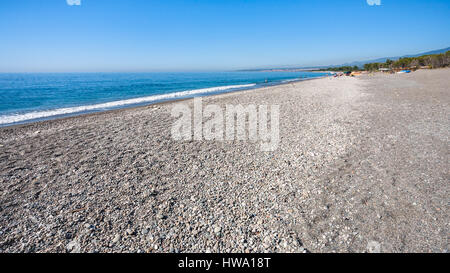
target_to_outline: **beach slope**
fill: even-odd
[[[203,104],[280,105],[280,141],[277,151],[263,152],[257,143],[245,141],[176,141],[171,138],[172,117],[171,110],[176,103],[192,104],[192,100],[125,109],[24,125],[0,128],[0,252],[350,252],[448,252],[449,196],[450,68],[399,75],[376,74],[357,77],[325,78],[203,98]]]

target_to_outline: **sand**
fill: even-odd
[[[262,152],[258,142],[240,141],[174,141],[171,136],[172,119],[171,111],[176,103],[192,104],[192,100],[125,109],[10,127],[0,128],[0,252],[448,252],[449,184],[450,69],[420,71],[401,75],[378,74],[355,77],[325,78],[203,98],[203,104],[280,105],[280,141],[277,151]]]

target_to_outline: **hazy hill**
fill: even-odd
[[[290,71],[307,70],[311,70],[331,67],[350,66],[357,66],[361,67],[368,63],[384,63],[388,59],[395,61],[401,58],[408,57],[416,57],[424,55],[437,54],[444,53],[450,50],[450,46],[446,48],[440,49],[421,53],[409,55],[400,56],[392,57],[386,57],[370,60],[362,61],[358,61],[337,65],[318,66],[312,67],[274,67],[268,68],[251,69],[239,70],[242,71]]]
[[[450,50],[450,47],[442,49],[440,49],[426,52],[417,54],[408,55],[392,57],[387,57],[370,60],[364,61],[357,61],[340,65],[338,66],[363,66],[364,64],[371,63],[384,63],[388,59],[395,61],[401,58],[410,57],[417,57],[425,55],[437,54],[444,53]]]

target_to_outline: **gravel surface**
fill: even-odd
[[[173,141],[170,132],[174,120],[170,114],[173,103],[106,112],[0,129],[0,252],[447,252],[449,241],[449,184],[450,68],[399,75],[367,75],[356,78],[326,78],[204,98],[204,104],[280,104],[280,144],[275,152],[262,152],[258,143],[243,141]],[[191,104],[191,100],[181,102]]]

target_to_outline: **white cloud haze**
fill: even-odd
[[[378,6],[381,5],[381,0],[367,0],[367,4],[371,6],[376,5]]]
[[[80,6],[81,4],[81,0],[66,0],[67,4],[71,6],[75,5]]]

